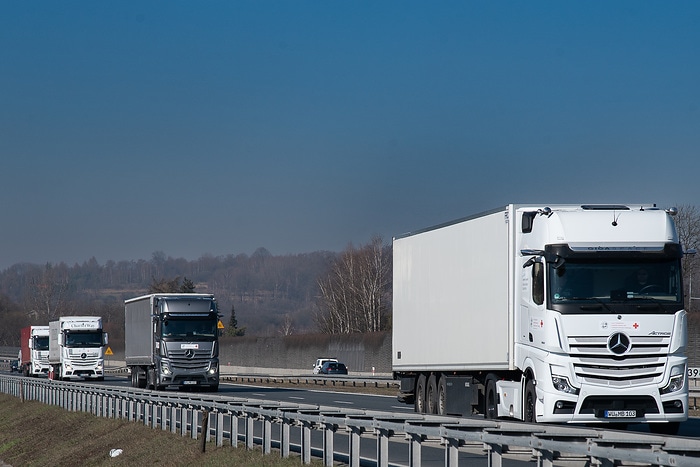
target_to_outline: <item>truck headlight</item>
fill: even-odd
[[[685,369],[685,365],[676,365],[671,370],[671,376],[668,385],[661,389],[660,394],[666,394],[671,393],[679,391],[683,389],[685,385],[685,380],[686,374]]]
[[[216,363],[212,363],[211,365],[210,363],[210,369],[209,367],[208,373],[212,375],[216,373],[218,368],[218,366]]]
[[[562,376],[552,375],[552,382],[555,389],[561,392],[574,395],[578,394],[579,390],[575,388],[569,383],[568,378]]]
[[[97,363],[97,368],[99,369],[103,368],[104,363],[103,360],[98,360]]]
[[[161,372],[163,375],[167,375],[171,374],[171,371],[168,363],[164,362],[161,362]]]

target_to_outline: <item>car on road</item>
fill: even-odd
[[[19,367],[18,360],[12,360],[10,363],[10,371],[13,372],[19,372]]]
[[[320,374],[340,374],[347,375],[348,373],[347,367],[342,363],[335,361],[333,362],[325,362],[319,371]]]
[[[313,367],[313,374],[318,374],[322,367],[326,362],[338,362],[338,360],[334,358],[318,358],[315,363]]]

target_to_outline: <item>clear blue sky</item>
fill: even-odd
[[[510,203],[617,203],[700,204],[700,1],[477,2],[467,1],[119,1],[5,1],[0,4],[0,269],[19,262],[44,263],[150,259],[154,251],[185,259],[252,252],[260,246],[278,254],[344,249],[350,243],[361,245],[377,233],[389,242],[393,236]]]

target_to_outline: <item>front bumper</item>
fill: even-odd
[[[614,390],[599,387],[583,386],[578,395],[571,395],[555,390],[551,391],[538,385],[536,389],[537,395],[537,421],[559,423],[612,423],[681,422],[687,420],[688,404],[688,394],[687,389],[668,394],[660,395],[657,385],[646,385],[622,390],[618,389]]]

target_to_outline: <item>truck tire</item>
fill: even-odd
[[[447,383],[445,375],[442,375],[439,380],[438,387],[438,394],[437,413],[440,415],[447,415],[446,404],[447,406]]]
[[[435,373],[431,373],[428,379],[426,394],[427,413],[432,414],[438,414],[438,397],[437,380],[437,376]]]
[[[484,406],[484,419],[496,419],[498,411],[497,408],[497,403],[496,380],[494,377],[488,376],[485,383]]]
[[[426,385],[427,381],[426,375],[422,373],[418,376],[415,388],[414,411],[417,413],[426,413]]]
[[[524,396],[523,403],[523,420],[527,423],[536,423],[536,399],[537,401],[536,394],[535,384],[532,379],[528,379],[525,386]]]

